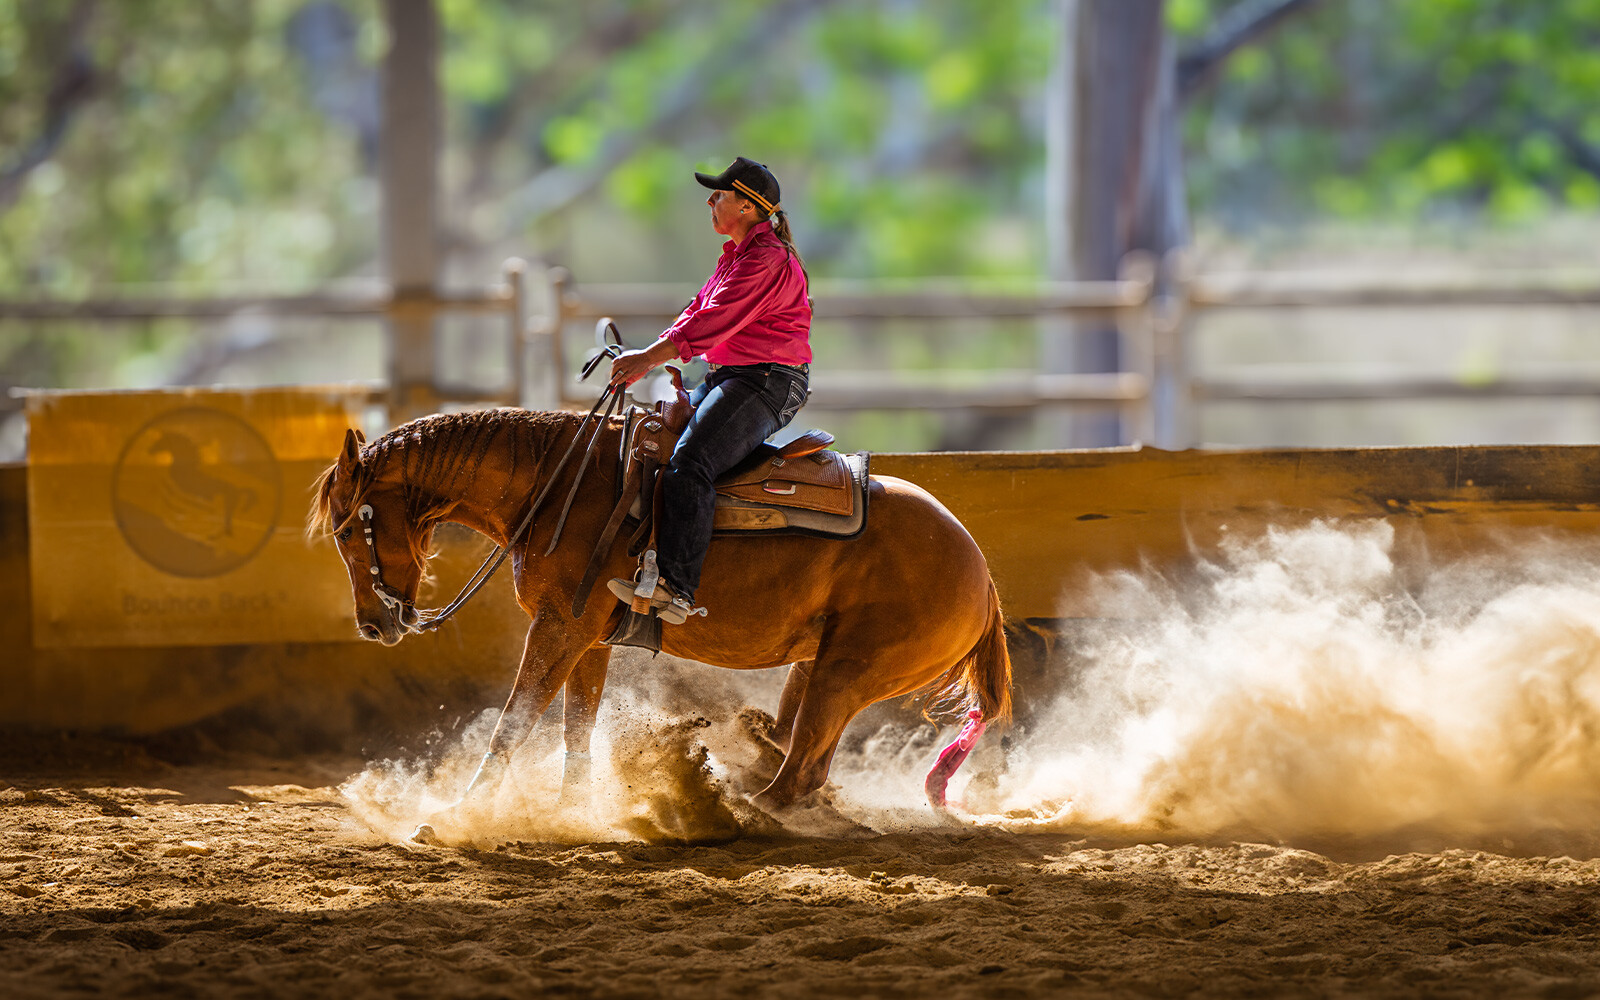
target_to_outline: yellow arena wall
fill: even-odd
[[[334,456],[336,444],[320,459],[300,439],[342,435],[342,422],[281,397],[266,408],[299,412],[290,444],[261,435],[272,451],[287,455],[275,523],[236,524],[271,540],[242,561],[222,544],[220,562],[160,566],[127,558],[101,511],[63,506],[50,483],[79,483],[116,503],[111,467],[131,447],[158,464],[178,461],[161,437],[161,411],[116,415],[123,439],[84,437],[96,459],[64,472],[55,440],[39,467],[0,466],[0,679],[0,727],[149,733],[251,710],[290,720],[306,732],[348,732],[379,720],[425,718],[444,704],[453,712],[498,703],[514,675],[527,625],[504,571],[446,628],[388,649],[355,637],[347,578],[329,542],[306,543],[299,534],[311,477]],[[901,477],[926,487],[966,524],[987,555],[1008,617],[1046,629],[1059,620],[1116,616],[1118,610],[1096,605],[1093,574],[1124,570],[1177,571],[1216,551],[1221,540],[1327,519],[1384,520],[1394,526],[1396,560],[1443,561],[1550,534],[1581,540],[1600,531],[1600,446],[1402,448],[1213,452],[1142,449],[1025,453],[878,454],[872,457],[873,474]],[[491,546],[463,528],[440,531],[434,583],[423,604],[442,605],[465,581]],[[187,501],[176,527],[209,538],[218,527]],[[232,592],[285,595],[276,609],[201,597]],[[222,418],[206,417],[187,432],[196,440],[233,434]],[[50,524],[30,523],[30,492]],[[263,479],[241,475],[237,482],[264,495]],[[172,621],[184,609],[199,609],[191,625]],[[250,404],[235,411],[251,422]]]
[[[1386,520],[1394,527],[1396,562],[1445,562],[1539,535],[1591,536],[1600,530],[1600,446],[1464,446],[1296,450],[1180,451],[1139,448],[1068,452],[896,454],[874,455],[871,472],[915,481],[937,496],[965,523],[990,560],[1006,614],[1012,618],[1102,617],[1108,610],[1095,606],[1088,585],[1091,574],[1148,567],[1160,571],[1173,570],[1215,553],[1223,538],[1256,536],[1270,528],[1296,528],[1318,520]]]

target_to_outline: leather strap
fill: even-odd
[[[625,477],[620,497],[600,535],[599,539],[575,593],[572,608],[573,618],[582,618],[588,600],[620,527],[627,514],[639,485],[640,462],[631,462]]]

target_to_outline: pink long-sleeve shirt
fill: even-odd
[[[742,243],[726,242],[713,274],[664,335],[675,344],[682,362],[702,354],[710,364],[731,365],[764,363],[805,364],[812,359],[809,336],[812,315],[803,268],[772,231],[769,221],[753,226]]]

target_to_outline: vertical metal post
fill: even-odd
[[[1167,253],[1161,264],[1162,275],[1157,284],[1159,298],[1153,303],[1154,377],[1152,387],[1156,445],[1172,450],[1194,447],[1198,444],[1199,429],[1194,406],[1189,342],[1192,325],[1190,298],[1193,275],[1193,256],[1184,248],[1175,248]]]
[[[506,392],[506,404],[513,406],[527,406],[525,390],[526,374],[526,284],[527,262],[514,256],[504,262],[503,271],[508,293],[508,386]]]
[[[555,406],[560,407],[566,404],[572,395],[570,388],[571,380],[564,340],[566,301],[567,290],[571,282],[571,273],[563,268],[552,268],[548,274],[550,285],[550,314],[549,323],[551,374]]]
[[[1119,266],[1118,280],[1140,285],[1142,289],[1138,304],[1117,310],[1115,319],[1120,340],[1121,369],[1145,376],[1146,395],[1135,403],[1125,404],[1120,413],[1121,423],[1130,442],[1153,443],[1157,432],[1155,397],[1159,355],[1157,303],[1152,295],[1156,285],[1157,270],[1155,258],[1146,251],[1134,251],[1125,255]]]
[[[1044,204],[1049,279],[1064,282],[1074,277],[1071,247],[1071,236],[1077,204],[1071,195],[1077,108],[1075,99],[1077,66],[1075,42],[1079,0],[1056,0],[1054,7],[1055,60],[1046,87],[1046,158]],[[1058,312],[1036,318],[1039,341],[1038,365],[1047,373],[1067,373],[1077,371],[1075,318]],[[1075,417],[1062,408],[1044,408],[1035,414],[1039,446],[1047,448],[1064,447],[1072,441]]]
[[[391,41],[383,66],[383,114],[380,145],[380,172],[382,188],[382,250],[386,276],[394,291],[395,307],[388,316],[390,420],[396,423],[431,411],[437,406],[435,316],[431,303],[436,290],[440,258],[437,234],[437,153],[441,131],[437,78],[439,23],[433,0],[384,0],[384,10]],[[407,298],[427,302],[427,307],[405,308]]]

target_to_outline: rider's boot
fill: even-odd
[[[648,599],[648,613],[656,615],[664,622],[671,624],[682,624],[693,614],[705,614],[705,608],[695,608],[690,599],[676,593],[665,580],[658,580]],[[635,582],[622,578],[614,578],[608,582],[608,589],[623,603],[634,604],[637,595]]]

